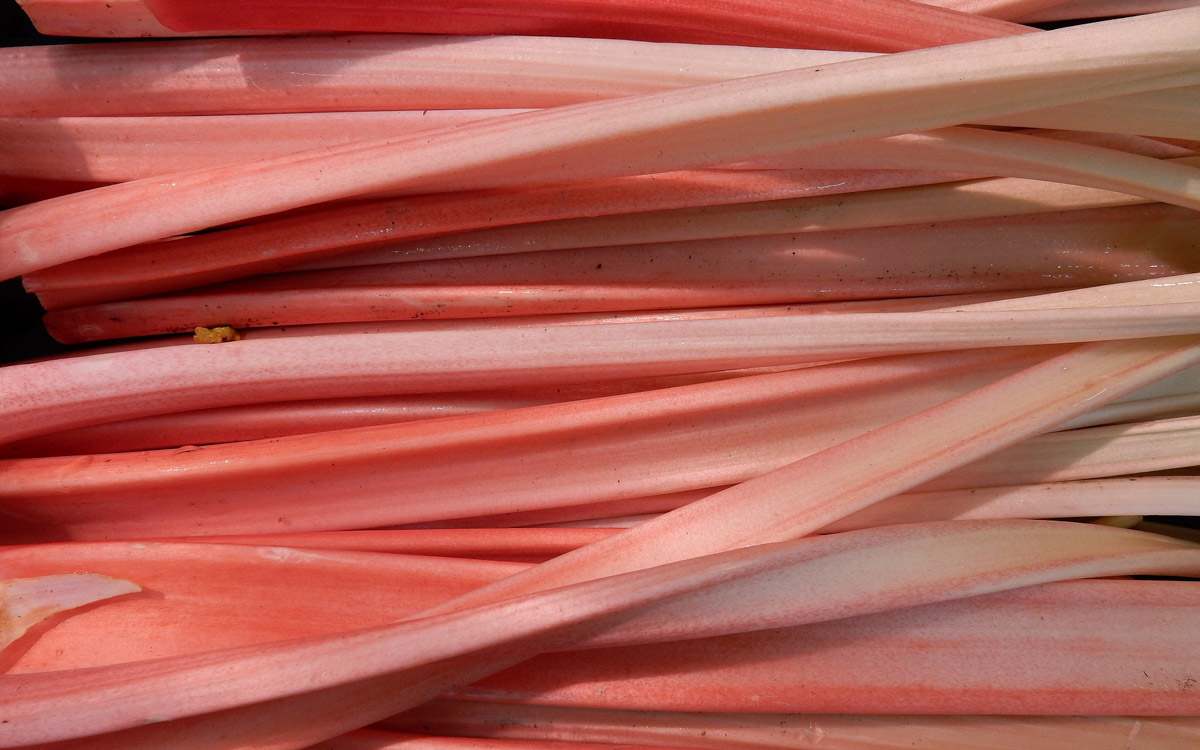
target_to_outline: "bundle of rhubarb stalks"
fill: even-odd
[[[40,32],[108,40],[0,49],[0,280],[21,278],[67,353],[0,366],[0,746],[74,750],[531,750],[825,748],[1184,750],[1200,741],[1200,532],[1189,528],[1200,494],[1200,3],[1145,0],[380,0],[21,0]]]

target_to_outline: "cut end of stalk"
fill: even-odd
[[[4,649],[21,637],[32,627],[56,614],[89,604],[142,590],[139,585],[131,581],[92,574],[65,574],[45,577],[12,579],[0,582],[0,649]]]

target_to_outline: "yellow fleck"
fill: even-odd
[[[198,327],[195,328],[194,339],[196,343],[205,344],[211,344],[242,340],[240,334],[233,328],[229,326],[219,326],[214,328]]]

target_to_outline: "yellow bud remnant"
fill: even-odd
[[[213,328],[197,327],[194,330],[194,339],[196,343],[205,344],[211,344],[228,342],[241,340],[241,335],[233,328],[229,326],[221,326]]]

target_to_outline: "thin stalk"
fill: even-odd
[[[1064,0],[921,0],[927,4],[968,13],[1001,19],[1010,20],[1021,18],[1036,14],[1044,9],[1063,4]]]
[[[1087,517],[1133,513],[1149,515],[1200,515],[1194,494],[1200,481],[1192,477],[1119,477],[1119,478],[949,490],[937,492],[912,492],[895,496],[846,517],[822,529],[823,534],[858,528],[934,520],[1026,517],[1051,518]]]
[[[822,315],[778,315],[596,325],[532,327],[496,325],[469,330],[432,330],[397,333],[328,335],[317,338],[250,339],[211,346],[172,346],[10,366],[0,371],[3,423],[0,441],[5,442],[76,426],[191,409],[198,403],[211,407],[267,401],[506,388],[677,374],[928,351],[1126,339],[1200,332],[1200,302],[1170,303],[1079,309],[995,311],[853,313]]]
[[[1144,423],[1110,425],[1049,433],[979,461],[961,470],[949,472],[921,488],[926,490],[1061,481],[1156,471],[1200,464],[1200,417],[1189,417],[1155,420]]]
[[[367,8],[335,3],[247,3],[241,6],[218,2],[202,4],[178,0],[145,0],[156,17],[168,27],[186,32],[233,28],[446,33],[553,35],[642,39],[661,42],[732,43],[766,46],[895,51],[1025,32],[1023,27],[920,4],[893,0],[851,0],[848,7],[834,9],[821,2],[781,2],[777,0],[731,0],[684,6],[662,0],[635,3],[624,0],[567,1],[562,3],[527,0],[520,4],[484,2],[450,11],[435,2],[375,2]]]
[[[9,547],[0,552],[0,566],[28,580],[67,584],[71,576],[54,576],[54,572],[68,569],[93,571],[95,580],[137,579],[141,590],[124,581],[125,592],[143,590],[148,592],[86,609],[0,654],[5,674],[22,674],[93,667],[216,650],[344,631],[351,621],[362,627],[405,619],[426,608],[529,567],[525,564],[356,551],[308,550],[287,546],[207,544],[97,542]]]
[[[37,117],[0,117],[0,173],[47,180],[69,180],[111,183],[151,177],[177,171],[208,168],[358,140],[380,138],[461,124],[520,110],[433,110],[329,113],[325,112],[228,115]]]
[[[844,364],[510,411],[264,441],[88,459],[14,459],[3,463],[9,540],[57,532],[73,538],[211,533],[246,533],[279,531],[278,498],[290,497],[285,529],[356,528],[474,516],[700,488],[744,479],[849,438],[1039,361],[1046,351],[1014,351],[930,355]],[[630,430],[630,415],[637,415],[637,431]]]
[[[1070,356],[1053,360],[1045,366],[1027,371],[1020,376],[1007,379],[992,388],[987,388],[951,402],[954,406],[939,408],[893,425],[893,429],[878,430],[860,439],[843,444],[859,458],[872,454],[863,440],[894,440],[907,430],[914,431],[913,440],[899,440],[889,445],[903,445],[907,450],[891,452],[882,463],[871,465],[866,472],[856,469],[852,483],[856,486],[868,486],[864,481],[874,484],[881,478],[892,478],[876,490],[885,495],[890,494],[888,486],[897,480],[892,463],[906,468],[900,471],[906,475],[898,481],[911,485],[919,482],[920,471],[936,471],[932,465],[914,470],[913,453],[929,455],[942,472],[947,464],[963,460],[972,451],[986,450],[987,440],[979,441],[979,425],[969,423],[988,414],[988,410],[980,410],[973,399],[1000,400],[1012,408],[1014,400],[1024,402],[1018,411],[1022,416],[1014,416],[1006,410],[998,434],[993,427],[986,436],[993,442],[1012,429],[1021,432],[1035,427],[1038,421],[1067,418],[1071,410],[1079,409],[1078,400],[1088,401],[1100,393],[1119,395],[1121,391],[1138,387],[1137,380],[1151,381],[1165,372],[1155,372],[1156,364],[1167,365],[1168,370],[1184,366],[1187,362],[1172,362],[1169,352],[1164,360],[1156,362],[1158,351],[1146,358],[1147,352],[1143,349],[1136,354],[1125,345],[1105,344],[1082,348]],[[422,702],[446,687],[480,678],[484,671],[475,663],[457,658],[432,667],[419,667],[415,671],[399,675],[400,682],[389,677],[371,678],[363,683],[342,688],[328,688],[267,704],[255,704],[254,719],[242,709],[233,708],[207,719],[187,720],[174,726],[162,725],[138,728],[91,743],[91,747],[104,747],[114,739],[125,747],[161,745],[165,738],[174,738],[176,747],[206,746],[193,743],[204,741],[210,747],[229,747],[234,741],[255,742],[254,738],[272,736],[273,747],[298,747],[363,724],[368,716],[378,717],[381,711]],[[849,473],[848,462],[840,462],[827,450],[819,456],[815,465],[823,475],[843,476]],[[483,655],[489,664],[486,670],[493,671],[499,666],[527,656],[529,652],[517,647],[517,653],[492,650]],[[311,722],[303,726],[296,726],[292,719],[296,711],[311,711],[323,704],[329,718],[318,726]],[[953,440],[939,441],[948,437],[940,429],[943,423],[952,429],[965,428],[969,434],[967,448]],[[515,637],[512,624],[500,622],[495,613],[484,609],[486,625],[500,627],[508,639]],[[765,600],[757,601],[750,611],[759,611],[768,602],[796,601],[791,582],[786,580],[790,593],[786,596],[768,596]],[[1054,550],[1056,554],[1067,554],[1068,545],[1038,541],[1031,547],[1031,551],[1043,552]],[[629,576],[608,577],[598,582],[559,591],[586,590],[588,585],[609,586],[635,578],[640,574]],[[1040,393],[1035,382],[1043,378],[1064,390],[1057,393]],[[659,604],[658,611],[666,615],[665,624],[682,622],[678,612]],[[1129,532],[1097,526],[1074,526],[1091,534],[1101,531],[1107,534]],[[638,595],[663,593],[650,591],[646,581],[639,579],[634,588]],[[920,569],[927,573],[932,569],[927,565],[929,550],[919,550]],[[154,686],[139,680],[136,688],[149,687],[151,699],[164,697]],[[1098,366],[1101,371],[1114,373],[1130,368],[1115,380],[1093,374]],[[897,558],[891,554],[883,570],[891,572],[897,571]],[[592,566],[591,575],[602,574],[602,569],[613,561],[609,559]],[[240,672],[247,675],[279,674],[273,670],[252,669]],[[591,594],[584,599],[589,607],[601,606],[601,599]],[[654,550],[639,549],[632,557],[661,552],[661,547],[656,544]],[[38,714],[45,715],[47,707],[33,708],[30,718],[36,723]],[[673,583],[680,583],[679,572],[681,563],[671,568]],[[291,658],[286,664],[310,664],[312,660]],[[769,526],[773,534],[779,529],[779,518],[773,518]],[[624,539],[639,535],[636,529],[613,538]],[[1014,552],[1011,535],[1006,535],[1004,541],[1008,551]],[[712,597],[702,596],[704,608],[712,610]],[[529,625],[532,619],[523,611],[517,621]],[[946,444],[955,445],[953,458],[946,454]],[[897,533],[896,529],[915,530],[914,526],[892,527],[889,533]],[[61,686],[52,687],[47,695],[60,695]],[[743,503],[736,516],[739,520],[747,514]],[[950,525],[962,531],[966,522],[956,521]],[[375,657],[369,660],[373,666],[387,668]],[[870,575],[862,580],[887,586]],[[1029,562],[1028,556],[1016,550],[1024,565]],[[388,648],[388,654],[407,653],[402,649]],[[834,535],[820,539],[845,539],[850,535]],[[294,680],[284,680],[290,684],[289,692],[296,693]],[[872,600],[879,606],[878,592],[871,592]],[[642,560],[621,560],[637,567]],[[566,612],[563,606],[552,606],[551,611]],[[973,557],[980,547],[969,543]],[[340,652],[344,658],[346,642],[342,640]],[[539,646],[544,647],[546,638],[539,635]],[[108,711],[104,721],[112,721],[114,716]],[[607,544],[601,543],[585,549],[594,550]],[[12,729],[23,729],[22,722],[16,722]],[[455,601],[469,606],[470,602],[461,598]],[[691,554],[705,551],[703,544]],[[23,691],[23,695],[32,696],[36,691]],[[282,740],[285,734],[294,739],[290,742]],[[982,557],[995,564],[995,559],[986,555]],[[184,737],[191,741],[185,745],[179,743]],[[846,614],[845,606],[839,606],[839,613]],[[478,598],[488,601],[490,592]],[[806,476],[810,481],[815,475],[809,471]],[[838,591],[847,591],[838,581]],[[770,627],[758,619],[759,627]],[[445,631],[435,628],[430,635]],[[462,616],[469,616],[474,610],[467,610]],[[921,589],[928,595],[930,588],[926,586]],[[342,658],[339,664],[346,667],[346,659]],[[457,638],[458,648],[462,647],[461,638]],[[1082,359],[1078,362],[1073,362],[1077,354]],[[673,553],[668,550],[666,559],[670,559]],[[509,581],[528,577],[519,575]],[[543,572],[547,565],[535,568]],[[87,731],[96,731],[92,723]],[[218,736],[226,738],[224,742],[217,741]],[[557,560],[566,560],[572,556],[568,555]],[[992,413],[989,418],[994,419],[999,415]],[[779,477],[779,471],[768,476]],[[812,486],[812,482],[806,481],[805,486]],[[56,731],[61,732],[65,729],[60,726]],[[814,468],[811,463],[803,468]],[[644,529],[655,524],[638,527]],[[1072,364],[1080,365],[1077,371]]]
[[[1187,582],[1107,581],[1064,582],[811,625],[666,643],[612,646],[603,649],[546,654],[448,694],[452,697],[627,710],[775,713],[909,713],[1189,715],[1200,703],[1189,686],[1199,658],[1200,636],[1191,625],[1191,610],[1200,600],[1199,588]]]
[[[862,57],[857,53],[727,48],[716,54],[711,46],[653,44],[610,40],[498,36],[483,37],[371,34],[357,36],[186,40],[11,48],[0,52],[4,72],[0,76],[0,115],[24,117],[210,115],[393,110],[400,101],[409,110],[524,108],[554,106],[646,92]]]
[[[305,263],[295,270],[302,270],[527,252],[803,232],[819,232],[886,227],[889,232],[908,227],[916,231],[925,223],[1002,218],[1010,225],[1050,223],[1070,216],[1034,218],[1046,214],[1093,209],[1092,217],[1136,215],[1137,211],[1098,211],[1144,204],[1140,199],[1121,193],[1014,178],[993,178],[920,186],[874,189],[833,197],[815,196],[716,206],[705,206],[516,224],[405,241],[371,250],[356,251]],[[87,267],[102,270],[102,255],[31,275],[26,282],[34,291],[54,284],[56,275]],[[1200,166],[1200,158],[1188,157],[1180,163]],[[129,291],[157,290],[152,287],[137,287]],[[56,303],[61,299],[51,295],[48,300]]]
[[[1127,750],[1130,735],[1150,746],[1183,747],[1200,738],[1200,719],[1177,717],[995,716],[875,715],[661,712],[645,712],[468,701],[438,700],[396,717],[380,725],[405,731],[429,731],[461,736],[538,740],[649,744],[665,747],[687,746],[716,750],[802,747],[816,739],[852,750],[896,750],[924,745],[931,750],[1026,750],[1037,747],[1054,748],[1077,744],[1098,750]]]
[[[1123,16],[1157,12],[1198,6],[1196,0],[1062,0],[1036,13],[1029,14],[1019,19],[1026,23],[1037,23]]]
[[[1033,367],[750,480],[619,534],[477,591],[453,603],[453,607],[633,569],[716,550],[800,536],[903,491],[933,483],[955,467],[977,461],[1018,440],[1044,430],[1086,409],[1085,403],[1103,393],[1110,400],[1190,363],[1175,359],[1200,356],[1200,349],[1179,339],[1087,345]],[[981,405],[1004,403],[1003,416]],[[1156,372],[1159,356],[1169,369]],[[811,480],[820,471],[821,483]]]
[[[366,142],[242,165],[131,182],[9,210],[0,231],[1,276],[6,278],[93,254],[266,214],[385,189],[439,190],[507,186],[668,171],[749,160],[821,144],[902,134],[1075,101],[1200,82],[1200,52],[1192,42],[1200,30],[1200,11],[1183,11],[930,49],[510,116],[416,137]],[[1124,35],[1119,55],[1108,44],[1113,33]],[[731,138],[731,128],[757,133],[754,139]],[[604,158],[620,148],[622,160]]]
[[[982,594],[1067,578],[1147,571],[1200,572],[1200,548],[1170,539],[1109,527],[1025,521],[914,525],[818,537],[785,544],[765,545],[617,576],[455,613],[326,636],[91,669],[3,676],[0,682],[14,697],[5,708],[10,723],[0,726],[0,741],[15,744],[55,741],[130,728],[136,737],[147,718],[182,719],[253,703],[261,710],[263,701],[295,696],[301,701],[317,693],[407,669],[412,677],[436,674],[460,664],[459,656],[498,646],[514,649],[523,655],[597,635],[636,631],[657,639],[679,636],[680,615],[705,610],[717,612],[713,627],[720,633],[811,623]],[[418,682],[400,693],[427,698],[431,685]],[[851,588],[844,584],[847,564],[865,572]],[[928,566],[929,554],[938,554],[945,564]],[[803,585],[806,597],[789,596]],[[629,623],[631,612],[638,612],[637,625]]]
[[[909,175],[892,171],[855,172],[754,170],[705,170],[614,179],[523,190],[465,192],[375,201],[359,206],[337,206],[212,233],[147,244],[76,261],[25,276],[26,288],[43,295],[54,308],[149,294],[286,269],[294,265],[449,232],[574,217],[622,214],[639,211],[779,200],[796,197],[882,189],[943,179],[934,175]]]
[[[49,333],[64,343],[190,331],[196,326],[232,325],[237,328],[361,321],[450,319],[773,304],[805,305],[840,299],[862,300],[1011,291],[1108,283],[1200,270],[1194,260],[1196,215],[1159,206],[1048,214],[1035,218],[913,225],[846,232],[824,232],[557,251],[541,251],[538,241],[587,244],[562,230],[520,241],[521,232],[492,233],[478,243],[470,235],[449,243],[432,242],[434,249],[511,251],[532,243],[538,252],[437,261],[411,262],[264,276],[181,294],[53,310],[44,317]],[[677,226],[694,231],[705,217],[696,211],[696,222],[680,215]],[[69,293],[41,292],[43,303],[51,307]],[[823,306],[793,308],[795,313],[831,311]]]
[[[377,397],[354,399],[335,399],[259,404],[167,414],[92,426],[11,443],[0,448],[0,455],[7,458],[38,456],[125,452],[217,443],[238,442],[383,424],[396,424],[413,421],[517,408],[563,400],[547,397],[479,393],[397,397]]]

